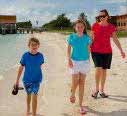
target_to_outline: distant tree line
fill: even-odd
[[[63,29],[70,29],[68,28],[72,29],[73,25],[74,22],[71,22],[70,19],[68,19],[64,13],[62,14],[57,16],[57,18],[51,21],[50,22],[43,25],[42,28],[47,29],[47,30],[49,29],[53,30],[51,29],[58,29],[56,30]],[[89,21],[87,19],[87,15],[86,17],[85,13],[81,13],[78,18],[84,20],[86,22],[87,28],[88,29],[92,28],[91,27]]]
[[[59,29],[68,28],[72,26],[72,24],[70,20],[71,19],[69,19],[64,15],[66,14],[60,14],[62,15],[58,15],[56,19],[51,21],[50,22],[43,25],[42,28],[43,28],[50,29],[48,28],[53,29]]]
[[[17,28],[32,28],[32,24],[31,21],[27,21],[25,22],[17,22],[16,25]]]

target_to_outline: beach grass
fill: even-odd
[[[127,37],[127,31],[118,31],[117,34],[118,37]]]
[[[64,34],[64,35],[68,35],[74,32],[74,30],[72,29],[61,29],[63,30],[59,29],[61,30],[55,29],[49,29],[48,32],[52,32]],[[116,33],[118,37],[119,38],[123,37],[127,37],[127,31],[117,31]],[[91,30],[87,30],[88,36],[90,32],[90,31]]]

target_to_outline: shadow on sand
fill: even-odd
[[[127,109],[121,109],[117,111],[107,112],[107,113],[96,111],[92,109],[88,108],[88,112],[92,113],[98,116],[127,116]],[[113,95],[108,95],[110,96],[106,99],[108,99],[119,102],[123,102],[127,103],[127,96]]]
[[[88,107],[87,106],[88,111],[88,114],[91,113],[96,116],[127,116],[127,109],[121,109],[117,111],[106,112],[102,112],[96,111]],[[118,102],[123,102],[127,103],[127,96],[113,95],[108,95],[110,96],[106,99],[108,99]],[[63,116],[73,116],[71,114],[65,113],[60,114]],[[81,116],[85,116],[86,115],[87,116],[87,114],[83,114],[85,115],[79,115]],[[100,97],[97,99],[101,99],[101,97]]]

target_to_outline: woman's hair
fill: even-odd
[[[86,32],[87,27],[86,22],[81,19],[77,19],[74,23],[73,25],[74,31],[75,32],[76,32],[75,29],[76,24],[81,23],[83,24],[85,28],[84,29],[83,33],[86,34],[87,34],[87,30]]]
[[[103,9],[98,12],[102,12],[105,13],[106,16],[108,16],[108,22],[110,22],[110,18],[111,19],[107,10],[105,9]],[[98,22],[100,22],[100,19],[98,15],[96,18],[97,23]]]
[[[40,45],[40,43],[38,39],[34,37],[31,37],[28,42],[28,46],[30,46],[31,43],[34,42],[39,45]]]

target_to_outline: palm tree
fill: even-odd
[[[87,28],[87,29],[91,29],[91,26],[88,20],[87,21],[87,17],[83,11],[82,14],[81,12],[78,18],[86,22]]]

